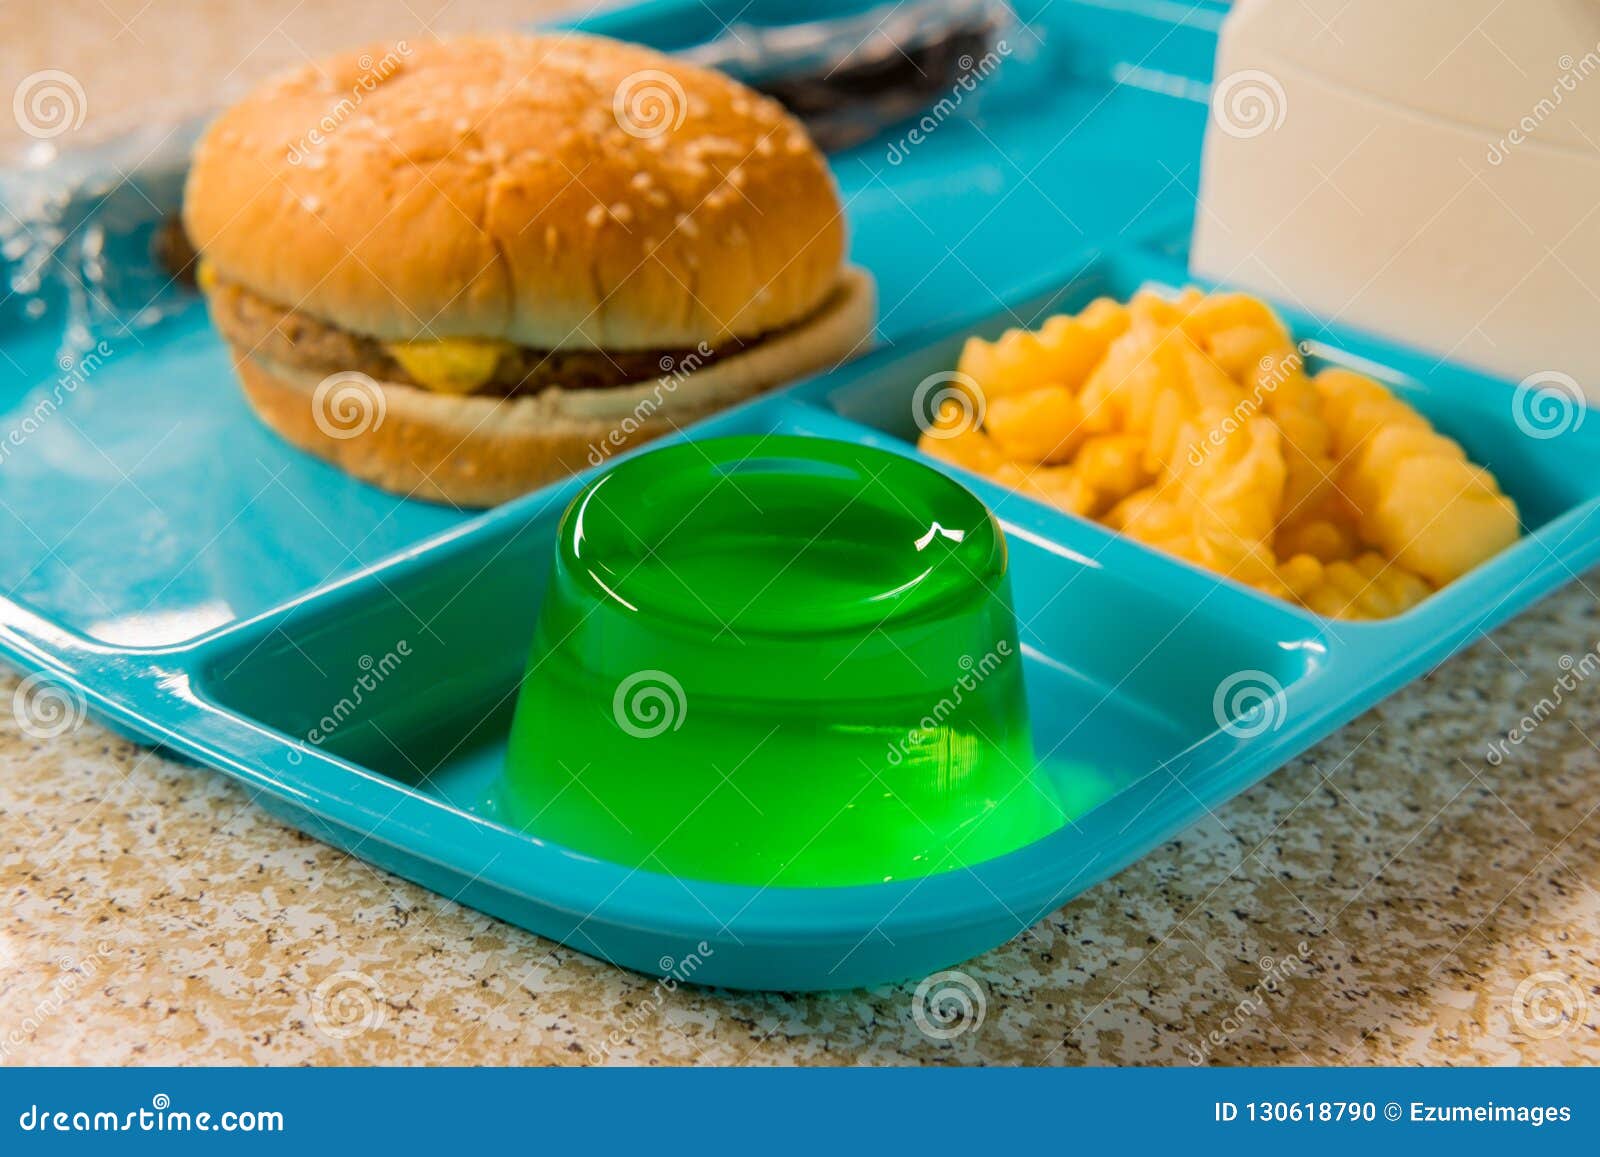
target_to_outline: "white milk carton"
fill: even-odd
[[[1600,3],[1584,0],[1240,0],[1225,22],[1218,53],[1191,260],[1193,273],[1260,292],[1337,323],[1363,328],[1518,382],[1536,374],[1600,401]]]

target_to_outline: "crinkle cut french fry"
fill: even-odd
[[[1361,619],[1398,615],[1512,542],[1519,532],[1516,508],[1491,475],[1385,386],[1362,374],[1331,367],[1311,377],[1288,330],[1266,304],[1244,293],[1204,293],[1191,287],[1173,295],[1141,290],[1125,305],[1101,297],[1074,316],[1051,317],[1036,329],[1011,329],[994,341],[968,340],[958,364],[971,405],[942,414],[918,443],[925,452],[1061,509],[1097,520],[1145,544],[1325,615]]]

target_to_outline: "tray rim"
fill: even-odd
[[[1102,877],[1079,880],[1090,864],[1131,862],[1157,843],[1160,830],[1193,822],[1193,809],[1140,824],[1133,839],[1099,830],[1115,810],[1092,812],[1080,822],[985,864],[913,880],[839,888],[760,888],[686,880],[609,863],[514,832],[371,769],[301,743],[207,696],[203,688],[205,668],[241,646],[266,638],[307,607],[324,614],[367,591],[384,574],[424,573],[446,553],[469,551],[483,535],[520,532],[555,514],[586,482],[614,460],[468,520],[384,560],[182,644],[153,648],[121,647],[81,638],[8,601],[0,607],[0,650],[26,666],[49,671],[101,710],[166,748],[214,766],[256,788],[307,808],[313,815],[457,871],[473,871],[473,843],[490,856],[473,878],[558,911],[649,928],[666,936],[705,936],[703,918],[674,919],[676,891],[687,889],[709,911],[733,909],[737,940],[839,942],[855,935],[925,932],[949,922],[993,918],[996,903],[1012,913],[1052,905]],[[1194,779],[1169,771],[1155,798],[1177,781],[1199,800],[1231,798],[1485,631],[1566,583],[1553,567],[1600,562],[1599,496],[1550,521],[1398,622],[1366,625],[1354,644],[1340,644],[1338,668],[1369,667],[1371,677],[1339,701],[1311,696],[1296,679],[1287,687],[1289,723],[1266,742],[1237,741],[1218,729],[1174,757]],[[797,413],[871,431],[909,455],[915,450],[898,439],[831,412],[802,394],[837,375],[866,378],[925,348],[908,340],[868,355],[833,375],[818,375],[715,416],[669,439],[712,436],[766,411],[769,423]],[[1235,588],[1320,637],[1321,618],[1193,567],[1196,584]],[[1157,570],[1184,565],[1085,520],[1072,520],[1076,536],[1098,537],[1109,550],[1144,553]],[[1485,615],[1462,615],[1490,584],[1510,589]],[[1166,766],[1157,766],[1107,801],[1134,800]],[[1061,867],[1083,853],[1085,839],[1097,853],[1072,878],[1061,884]],[[1597,535],[1574,546],[1568,542],[1589,519],[1597,519]],[[969,323],[938,328],[940,343]],[[921,893],[922,901],[903,914],[908,899]],[[1409,645],[1425,629],[1427,646]],[[587,903],[603,890],[600,907]]]

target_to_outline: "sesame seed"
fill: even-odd
[[[604,206],[596,204],[589,209],[585,218],[588,224],[593,228],[598,229],[604,222],[606,218],[606,210]]]

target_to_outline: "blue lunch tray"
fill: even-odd
[[[69,686],[96,716],[132,736],[224,770],[288,823],[438,892],[604,959],[646,971],[699,952],[695,983],[777,989],[845,988],[922,975],[993,947],[1165,840],[1464,645],[1600,560],[1600,423],[1538,441],[1517,431],[1508,384],[1284,311],[1319,363],[1346,363],[1383,378],[1496,474],[1523,511],[1525,538],[1407,614],[1375,625],[1331,621],[1267,597],[971,476],[962,479],[995,510],[1008,534],[1035,742],[1053,776],[1093,771],[1106,802],[1038,843],[975,868],[911,881],[842,889],[760,889],[682,880],[601,861],[500,826],[480,805],[497,774],[559,515],[585,478],[570,479],[479,516],[386,496],[283,444],[250,415],[201,306],[168,292],[169,316],[139,329],[105,323],[106,354],[56,411],[30,423],[58,380],[66,304],[59,293],[34,317],[15,296],[0,304],[0,397],[5,426],[28,434],[0,463],[0,655]],[[686,436],[777,431],[857,440],[913,454],[912,390],[929,373],[952,368],[962,341],[1152,284],[1181,285],[1220,4],[1058,0],[1018,6],[1033,30],[1016,30],[1013,56],[981,92],[981,123],[951,118],[891,162],[898,131],[833,159],[853,224],[854,258],[880,280],[882,349],[838,371],[756,400],[698,425]],[[740,5],[658,0],[582,22],[582,28],[678,49],[715,35]],[[1220,687],[1242,673],[1283,691],[1270,718],[1224,729],[1213,701]],[[103,238],[108,254],[142,255],[153,223],[135,218]],[[791,6],[761,3],[739,19],[783,20]]]

